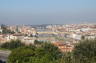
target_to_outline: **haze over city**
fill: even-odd
[[[0,63],[96,63],[96,0],[0,0]]]
[[[96,23],[96,0],[0,0],[0,23],[3,24],[70,24],[85,23]]]

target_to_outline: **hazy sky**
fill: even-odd
[[[96,0],[0,0],[0,24],[3,24],[1,23],[6,24],[66,24],[81,23],[96,23]]]

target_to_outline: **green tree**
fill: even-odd
[[[14,49],[20,47],[25,46],[25,44],[21,43],[21,41],[17,39],[18,40],[12,40],[1,45],[1,48],[10,49]]]
[[[47,43],[43,43],[42,42],[41,47],[32,47],[32,45],[30,49],[30,47],[25,47],[21,48],[23,47],[19,48],[18,48],[13,51],[12,52],[8,59],[8,63],[58,63],[58,59],[62,58],[61,57],[61,54],[58,49],[58,48],[51,44]]]
[[[35,45],[39,45],[44,42],[36,40],[34,42]]]
[[[81,40],[85,40],[85,36],[83,36],[85,35],[81,36]]]
[[[47,53],[48,55],[48,52],[50,56],[51,54],[50,59],[52,56],[53,61],[55,59],[61,58],[62,54],[59,50],[58,47],[57,47],[50,43],[46,43],[46,42],[42,44],[41,47],[43,47],[46,54]]]
[[[5,34],[14,34],[15,32],[10,30],[6,27],[9,27],[3,24],[1,25],[2,33]]]
[[[80,63],[96,63],[96,39],[90,39],[92,40],[85,39],[87,40],[83,40],[78,44],[76,45],[74,50],[73,53],[75,61],[75,63],[77,62]]]
[[[25,63],[29,62],[31,57],[35,55],[34,51],[35,50],[28,47],[19,47],[21,48],[14,49],[10,55],[9,58],[8,63]]]

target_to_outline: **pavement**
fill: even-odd
[[[10,56],[11,51],[5,50],[0,50],[0,60],[5,61],[7,61],[9,54]]]

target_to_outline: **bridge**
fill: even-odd
[[[49,32],[45,31],[47,32],[36,32],[39,34],[69,34],[69,32]]]

